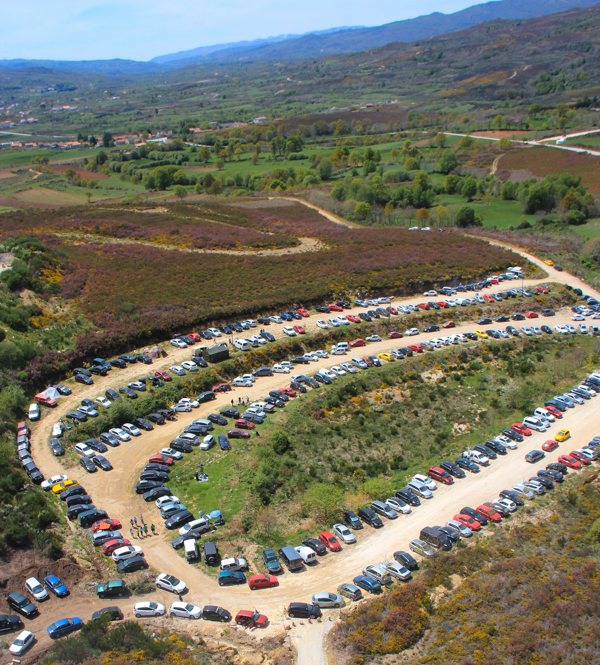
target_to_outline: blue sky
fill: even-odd
[[[450,13],[479,3],[473,0],[425,0],[415,5],[404,5],[396,0],[379,0],[373,4],[360,0],[311,0],[274,2],[270,0],[178,0],[172,4],[159,0],[30,0],[25,3],[4,0],[1,4],[0,35],[0,59],[25,58],[62,60],[81,60],[119,58],[148,60],[156,56],[197,47],[291,33],[298,34],[340,26],[373,26],[438,11]]]

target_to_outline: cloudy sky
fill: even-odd
[[[64,60],[81,60],[119,58],[147,60],[160,55],[198,47],[285,34],[296,34],[342,26],[373,26],[438,11],[450,13],[478,3],[474,0],[425,0],[415,5],[400,3],[396,0],[379,0],[373,5],[363,0],[305,0],[300,1],[246,0],[178,0],[172,4],[160,0],[28,0],[25,5],[13,0],[3,0],[0,4],[0,59],[26,58]]]

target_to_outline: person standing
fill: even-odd
[[[152,535],[155,535],[155,528],[154,524],[151,524],[150,528]]]
[[[144,524],[144,536],[146,537],[148,534],[148,528],[146,524]]]
[[[198,476],[198,472],[197,470],[194,474],[194,477],[197,482],[199,480]]]
[[[200,465],[200,474],[203,475],[204,475],[204,467],[202,462]]]
[[[144,515],[140,514],[140,522],[143,526],[144,523],[143,516]]]
[[[132,527],[130,530],[130,532],[131,538],[134,539],[134,532]]]
[[[134,527],[138,528],[137,527],[137,519],[135,516],[133,519]]]

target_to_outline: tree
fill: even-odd
[[[316,483],[309,488],[303,495],[303,504],[306,511],[318,522],[322,524],[331,524],[339,519],[343,506],[344,496],[343,491],[334,485],[322,483]]]
[[[278,455],[283,455],[290,448],[291,444],[288,435],[284,432],[280,430],[276,430],[271,436],[271,445],[274,452]]]
[[[365,202],[360,202],[356,204],[354,212],[355,216],[359,218],[360,220],[364,220],[368,218],[371,212],[371,207],[369,203]]]
[[[394,494],[392,482],[383,478],[371,478],[364,483],[364,492],[373,500],[385,501],[390,496]]]
[[[425,223],[429,220],[430,216],[429,210],[426,208],[420,208],[417,213],[417,218],[420,223]]]
[[[470,226],[482,226],[482,220],[480,216],[475,214],[474,208],[467,206],[463,206],[458,212],[456,216],[456,225],[462,228],[466,228]]]
[[[435,143],[441,148],[445,146],[446,141],[446,137],[444,133],[440,132],[436,135],[435,139]]]
[[[459,144],[459,148],[463,150],[467,150],[471,149],[474,145],[474,139],[470,136],[463,136],[460,140],[458,146]]]
[[[92,193],[92,192],[88,190],[85,194],[87,199],[89,205],[91,203]]]
[[[527,111],[527,115],[530,116],[534,117],[541,112],[542,108],[540,104],[536,103],[532,103],[529,107]]]
[[[511,145],[511,140],[507,137],[502,137],[499,142],[499,148],[504,151],[510,149]]]
[[[235,148],[235,154],[237,158],[237,161],[239,161],[241,156],[244,152],[243,148],[241,146],[237,146],[239,147]]]
[[[202,162],[207,163],[210,159],[210,149],[207,147],[202,147],[199,152],[199,157]]]
[[[444,150],[438,162],[437,169],[440,173],[447,174],[459,165],[459,160],[454,151],[448,149]]]
[[[470,203],[477,192],[477,183],[474,177],[468,177],[464,182],[461,189],[461,193]]]
[[[329,180],[331,178],[332,170],[332,162],[328,159],[322,159],[319,165],[319,174],[322,180],[325,181]]]
[[[400,153],[401,152],[397,149],[392,149],[390,153],[391,161],[397,164]]]
[[[182,185],[176,185],[173,190],[176,197],[182,200],[187,196],[187,192],[186,188]]]
[[[102,139],[102,143],[103,147],[107,148],[114,144],[113,139],[113,137],[111,133],[107,131],[106,130],[103,134]]]
[[[218,170],[222,170],[224,167],[224,163],[223,159],[220,158],[215,161],[215,165]]]

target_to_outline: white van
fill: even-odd
[[[39,420],[40,416],[40,409],[38,404],[37,403],[33,403],[29,406],[28,415],[28,416],[31,421],[35,421]]]
[[[295,547],[296,552],[299,554],[305,564],[311,564],[316,562],[316,553],[311,549],[307,547],[303,546],[298,546],[300,547]]]
[[[547,428],[545,424],[537,418],[528,416],[523,419],[523,424],[529,428],[541,432],[545,432]]]
[[[248,351],[252,348],[250,343],[245,340],[235,340],[234,339],[233,344],[237,349],[244,351]]]
[[[197,545],[195,539],[188,539],[184,541],[184,548],[185,556],[187,561],[193,561],[198,559],[199,553]]]

